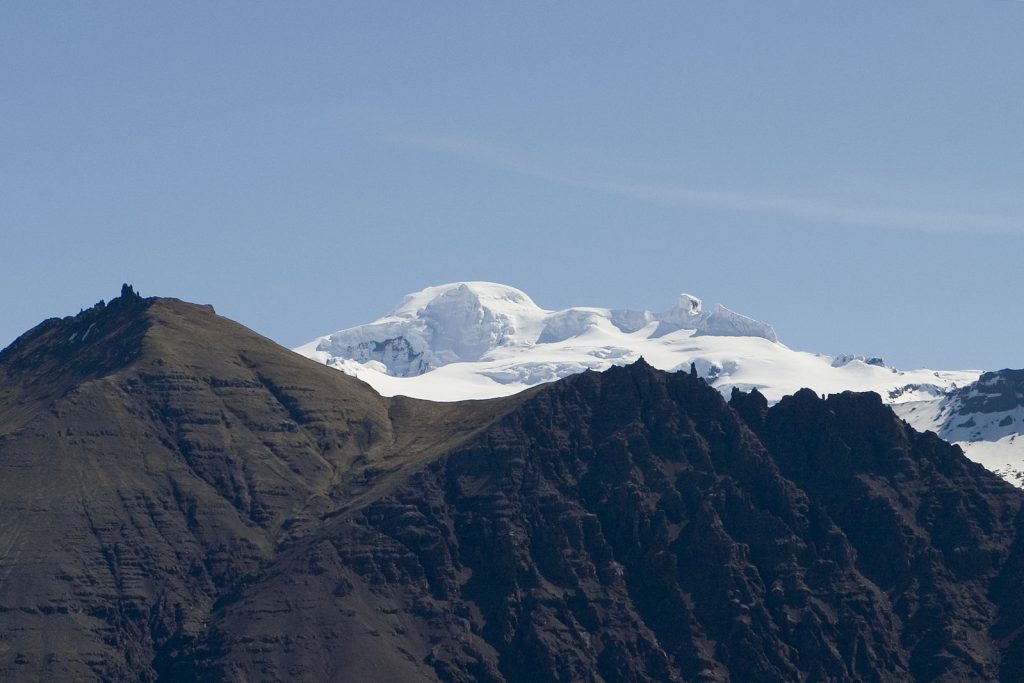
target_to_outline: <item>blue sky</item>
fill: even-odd
[[[683,290],[773,323],[783,342],[798,349],[880,355],[896,365],[953,368],[1024,367],[1021,261],[1024,251],[1024,3],[995,0],[831,3],[760,2],[583,3],[232,3],[6,3],[0,13],[0,347],[45,317],[72,314],[132,282],[143,293],[213,303],[221,312],[288,346],[382,315],[407,292],[448,281],[483,278],[519,286],[548,309],[580,304],[665,309]]]

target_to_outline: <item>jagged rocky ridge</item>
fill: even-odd
[[[728,397],[733,388],[760,390],[772,403],[806,386],[824,394],[846,391],[877,391],[895,411],[921,431],[932,430],[1017,486],[1024,486],[1024,434],[1024,400],[1019,389],[1019,371],[1005,370],[993,373],[973,371],[901,370],[887,366],[880,357],[845,354],[832,356],[796,351],[779,342],[771,326],[717,306],[708,313],[699,299],[684,293],[667,311],[589,308],[548,311],[537,306],[523,291],[497,283],[467,282],[430,287],[408,296],[391,313],[373,322],[326,335],[296,349],[299,353],[364,380],[381,393],[447,401],[503,396],[580,372],[630,364],[642,356],[654,367],[672,372],[695,365],[700,376]]]
[[[297,356],[200,306],[127,294],[103,307],[39,325],[0,355],[0,676],[14,680],[83,680],[898,681],[1020,680],[1024,675],[1024,544],[1023,495],[934,435],[914,432],[873,394],[817,395],[806,390],[770,406],[760,393],[735,392],[729,403],[694,373],[663,373],[644,363],[579,375],[505,399],[443,404],[381,397],[359,381]]]

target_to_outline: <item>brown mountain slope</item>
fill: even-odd
[[[0,354],[0,677],[21,680],[815,681],[1024,680],[1024,542],[1021,492],[963,458],[958,449],[909,429],[871,394],[820,398],[804,391],[770,409],[757,394],[737,394],[730,405],[694,375],[660,373],[643,364],[573,377],[508,399],[450,405],[381,398],[362,383],[299,357],[202,307],[164,299],[138,299],[130,290],[107,307],[44,323]]]
[[[310,523],[386,489],[404,470],[446,449],[509,408],[510,402],[462,405],[383,399],[365,384],[302,358],[203,307],[167,299],[142,299],[129,294],[73,318],[47,321],[0,354],[0,468],[0,678],[155,679],[161,650],[167,642],[202,633],[212,603],[272,559],[279,546],[306,532]]]

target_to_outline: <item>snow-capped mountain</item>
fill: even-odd
[[[374,371],[394,377],[413,378],[453,363],[507,361],[519,366],[524,353],[571,349],[583,349],[585,357],[571,360],[586,367],[562,363],[563,359],[553,359],[552,376],[520,376],[522,386],[508,388],[509,379],[489,366],[483,375],[495,386],[474,393],[473,398],[509,394],[524,387],[591,368],[608,367],[616,357],[607,354],[628,353],[640,339],[659,339],[683,330],[693,336],[749,336],[777,342],[773,328],[719,306],[710,312],[703,311],[700,299],[683,293],[674,307],[658,314],[643,310],[620,310],[593,308],[572,308],[559,311],[542,310],[522,290],[483,281],[434,286],[406,297],[389,315],[369,324],[334,333],[297,349],[300,353],[332,365],[353,360]],[[437,396],[439,375],[432,375],[430,380],[417,385],[431,385],[426,394],[420,388],[403,387],[425,397],[447,400],[466,396]],[[597,355],[589,342],[601,342]],[[595,338],[592,333],[604,331],[606,339]],[[613,349],[614,337],[621,337],[622,344]]]
[[[488,398],[507,395],[579,372],[632,363],[640,357],[662,370],[688,370],[692,362],[701,376],[727,396],[734,387],[745,391],[755,387],[772,402],[805,386],[825,395],[846,390],[878,392],[902,417],[919,429],[930,429],[962,447],[969,456],[1021,485],[1024,481],[1024,400],[995,399],[1007,392],[1024,395],[1024,379],[1012,374],[972,371],[900,370],[886,366],[881,358],[846,354],[832,356],[793,350],[779,341],[772,326],[717,305],[707,312],[699,298],[684,293],[666,311],[580,307],[554,311],[541,308],[522,290],[490,282],[463,282],[431,287],[407,296],[391,313],[373,322],[326,335],[295,349],[299,353],[364,380],[385,396],[402,395],[438,401]]]
[[[772,327],[718,305],[706,312],[699,298],[683,293],[668,310],[657,313],[645,310],[577,307],[554,311],[541,308],[521,290],[488,282],[464,282],[431,287],[406,297],[391,313],[373,322],[315,339],[295,351],[365,380],[384,395],[402,395],[444,401],[502,396],[588,369],[600,370],[633,362],[642,355],[652,366],[669,371],[689,368],[694,362],[700,375],[726,395],[734,387],[759,389],[772,402],[805,386],[827,394],[848,389],[877,391],[891,402],[922,401],[944,396],[947,391],[972,383],[980,374],[975,371],[901,371],[885,366],[880,359],[849,355],[831,356],[795,351],[780,343]]]
[[[1004,370],[983,373],[978,381],[932,400],[904,402],[893,407],[897,414],[920,431],[932,430],[945,439],[960,445],[969,456],[1019,486],[1024,486],[1024,370]]]

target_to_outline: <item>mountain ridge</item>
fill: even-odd
[[[44,327],[0,359],[3,377],[20,377],[0,406],[0,674],[7,678],[111,680],[585,680],[944,681],[1021,677],[1024,667],[1011,655],[1024,646],[1017,590],[1024,578],[1021,511],[1024,496],[933,435],[914,433],[872,394],[841,394],[825,399],[808,390],[770,406],[761,394],[736,391],[730,404],[694,372],[663,373],[645,362],[577,375],[503,399],[442,404],[381,396],[354,378],[301,358],[204,307],[166,299],[118,302]],[[69,380],[45,360],[58,356],[74,333],[94,322],[102,344],[133,353],[67,369]],[[20,421],[18,395],[38,407],[31,421]]]
[[[700,374],[727,395],[733,386],[746,390],[756,386],[774,401],[806,385],[824,393],[846,390],[875,390],[898,401],[930,398],[978,379],[978,371],[902,371],[886,367],[880,359],[849,355],[833,357],[795,351],[781,344],[772,326],[717,305],[708,313],[699,298],[683,293],[673,307],[659,314],[644,310],[574,307],[555,312],[540,308],[521,290],[490,282],[465,282],[431,287],[406,296],[392,312],[375,321],[318,338],[295,349],[298,353],[366,380],[384,395],[409,395],[436,401],[502,396],[588,369],[600,370],[633,362],[641,355],[658,368],[669,371],[684,370],[696,362]]]
[[[130,679],[135,671],[156,675],[148,659],[138,660],[162,638],[193,638],[218,593],[252,573],[305,524],[339,508],[338,497],[353,505],[435,451],[487,424],[488,412],[501,413],[501,404],[461,408],[382,398],[366,384],[283,351],[277,344],[213,313],[213,309],[170,299],[120,298],[76,316],[48,321],[14,344],[0,360],[4,381],[5,399],[0,405],[0,452],[5,468],[3,549],[5,581],[0,612],[9,615],[8,632],[36,640],[55,627],[82,656],[81,664],[101,678]],[[40,678],[66,678],[71,672],[34,660]],[[70,346],[72,337],[92,329],[87,348]],[[52,573],[46,579],[34,573],[33,566],[47,566]],[[164,570],[145,560],[150,556],[164,557]],[[105,643],[122,641],[135,644],[123,650]],[[434,429],[437,423],[451,425],[448,433]],[[82,351],[78,364],[63,361]],[[173,605],[192,605],[182,612]]]
[[[1024,437],[1024,398],[1020,390],[999,400],[1010,402],[1003,414],[964,414],[961,403],[971,394],[1014,389],[1016,381],[987,385],[979,371],[904,370],[888,367],[880,357],[848,354],[833,356],[796,351],[779,342],[773,328],[719,306],[705,312],[700,299],[684,293],[672,308],[659,314],[638,310],[576,307],[554,312],[541,309],[521,290],[493,283],[471,282],[430,287],[406,297],[390,314],[370,323],[319,338],[294,350],[308,357],[365,380],[384,395],[405,395],[440,401],[503,396],[580,372],[631,363],[641,356],[665,371],[687,370],[694,363],[700,375],[727,397],[734,387],[746,391],[756,388],[773,403],[805,386],[827,395],[847,390],[876,392],[918,430],[931,430],[962,448],[968,455],[1019,486],[1024,486]],[[450,307],[447,297],[461,302],[460,315],[437,315],[435,309]],[[454,353],[451,339],[472,339],[462,353]]]

